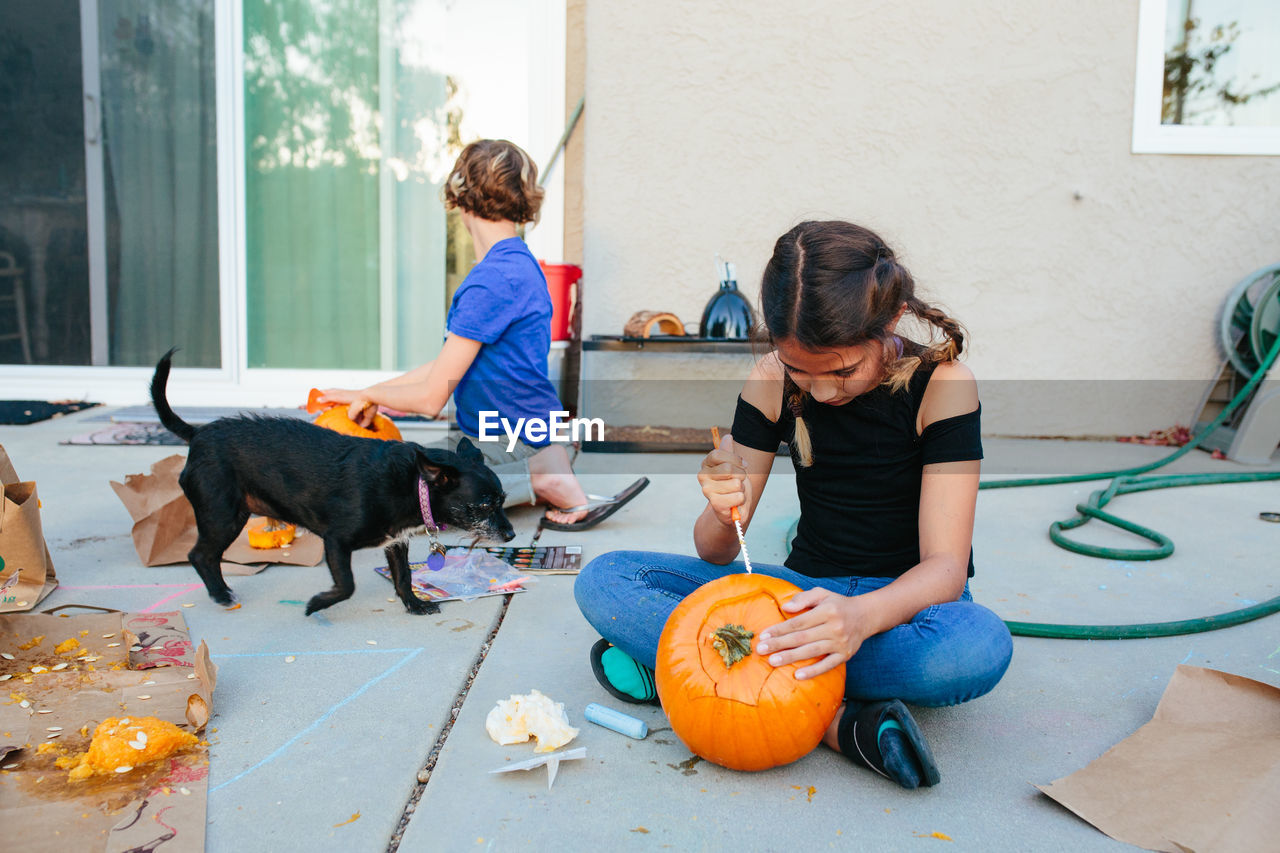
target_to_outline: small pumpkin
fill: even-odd
[[[814,663],[813,659],[775,667],[753,650],[758,633],[791,617],[780,606],[800,589],[785,580],[759,574],[732,574],[704,584],[683,600],[668,618],[660,639],[657,656],[656,683],[661,703],[677,736],[695,755],[731,769],[753,771],[791,763],[816,748],[844,700],[845,670],[842,665],[810,679],[796,680],[795,669]]]
[[[377,414],[370,428],[361,427],[348,417],[346,406],[337,405],[327,409],[317,416],[313,422],[317,425],[347,435],[387,440],[402,440],[402,435],[392,420],[381,414]]]
[[[252,548],[261,549],[272,549],[287,546],[293,541],[296,535],[296,525],[279,521],[269,518],[263,518],[252,522],[247,525],[247,535],[249,544]]]

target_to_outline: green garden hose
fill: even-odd
[[[1266,376],[1280,352],[1280,340],[1277,340],[1250,379],[1217,417],[1186,444],[1167,456],[1152,463],[1127,469],[1099,473],[981,482],[980,490],[1083,482],[1113,478],[1108,487],[1093,492],[1086,503],[1077,504],[1075,517],[1053,522],[1049,529],[1050,538],[1058,546],[1077,553],[1100,558],[1135,561],[1161,559],[1173,553],[1173,541],[1158,531],[1120,518],[1102,510],[1113,498],[1123,494],[1171,487],[1280,480],[1280,472],[1169,475],[1150,477],[1138,476],[1169,464],[1197,447],[1243,403]],[[1212,616],[1169,622],[1115,625],[1075,625],[1005,621],[1014,635],[1063,639],[1133,639],[1172,636],[1204,632],[1237,625],[1280,611],[1280,596],[1266,602]],[[1155,548],[1113,548],[1080,543],[1068,538],[1064,532],[1080,527],[1095,518],[1154,542]]]

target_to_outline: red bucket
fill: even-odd
[[[554,264],[538,261],[547,280],[553,311],[551,322],[551,340],[556,341],[569,340],[569,329],[572,306],[576,299],[576,284],[582,276],[582,268],[571,264]]]

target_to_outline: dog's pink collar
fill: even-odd
[[[430,553],[427,560],[427,567],[435,572],[443,568],[447,551],[437,538],[437,534],[444,526],[435,523],[430,504],[427,482],[420,475],[418,485],[420,509],[430,542]]]
[[[444,525],[437,525],[434,520],[429,498],[428,486],[426,480],[420,476],[418,483],[418,490],[421,514],[425,525],[429,533],[434,534],[440,529],[443,529]]]

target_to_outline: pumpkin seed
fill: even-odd
[[[143,695],[139,695],[135,698],[139,700],[147,700],[151,698],[151,696],[147,694],[141,694]]]
[[[113,642],[115,643],[109,643],[105,645],[108,647],[117,647],[121,645],[121,643],[117,642]]]
[[[54,712],[50,709],[41,709],[36,712],[39,714],[50,714]]]
[[[56,665],[51,668],[52,671],[60,671],[67,668],[69,664],[67,662],[63,662]]]
[[[129,742],[129,746],[139,751],[144,750],[146,746],[145,742],[137,741],[132,741],[134,742]]]
[[[47,727],[46,731],[53,732],[59,732],[63,731],[63,728],[59,726],[51,726]]]
[[[13,655],[9,653],[0,653],[0,657],[6,660],[13,660],[15,659]]]
[[[17,763],[11,763],[0,766],[0,769],[4,769],[6,770],[15,768],[20,765]]]
[[[184,603],[180,606],[187,608],[193,607],[196,605],[193,603]]]
[[[57,732],[53,732],[46,735],[46,739],[51,739],[56,738],[61,736],[61,731]]]
[[[12,674],[6,674],[2,676],[0,676],[0,681],[6,681],[12,678]]]
[[[127,765],[122,765],[115,768],[115,772],[119,774],[130,772],[134,767]]]
[[[31,666],[30,670],[33,674],[37,674],[47,672],[49,668],[39,665]]]

